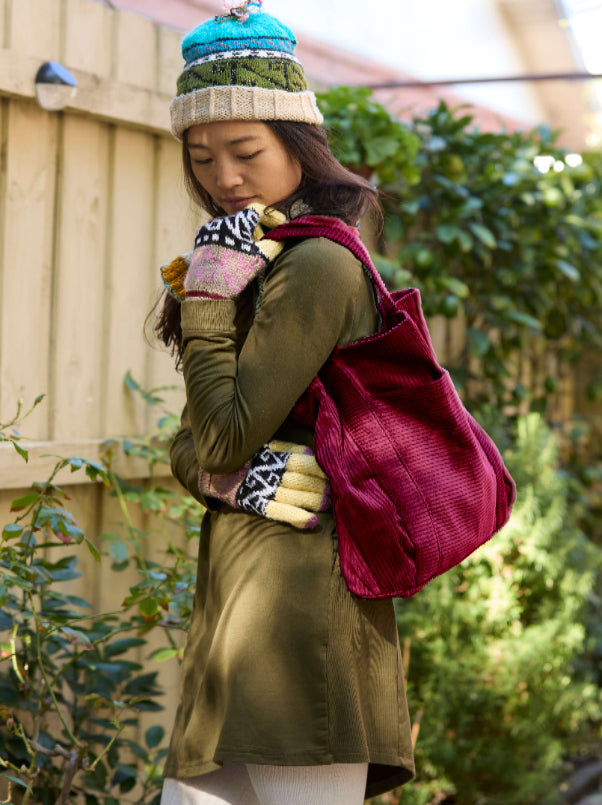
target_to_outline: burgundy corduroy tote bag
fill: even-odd
[[[315,428],[314,453],[331,484],[341,570],[350,591],[363,598],[411,597],[431,579],[454,567],[485,542],[508,521],[515,496],[515,486],[494,443],[463,406],[447,371],[438,364],[424,317],[417,288],[388,293],[355,229],[334,218],[306,215],[271,231],[265,237],[281,240],[324,236],[349,248],[369,272],[376,288],[382,325],[376,334],[336,349],[293,410],[293,418]]]

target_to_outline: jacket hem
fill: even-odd
[[[390,767],[391,773],[377,780],[368,782],[366,797],[372,797],[408,782],[414,775],[414,764],[413,757],[409,757],[375,753],[367,757],[365,752],[337,754],[309,751],[285,755],[277,753],[237,750],[222,748],[216,751],[214,759],[181,765],[166,763],[163,777],[182,779],[200,776],[219,769],[225,763],[251,763],[281,766],[329,765],[335,763],[367,763],[374,765]]]

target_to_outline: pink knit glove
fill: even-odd
[[[250,207],[229,216],[214,218],[198,230],[189,268],[184,281],[185,298],[209,298],[224,299],[233,298],[240,294],[244,289],[271,260],[269,241],[265,243],[265,250],[254,239],[261,215],[257,209]]]
[[[210,474],[201,469],[199,473],[198,482],[201,494],[226,502],[231,506],[269,519],[287,523],[301,529],[311,529],[317,525],[318,519],[315,513],[328,510],[331,506],[330,485],[309,447],[286,442],[273,441],[263,446],[239,471],[226,474]]]

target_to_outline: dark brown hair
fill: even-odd
[[[356,225],[363,214],[372,210],[380,219],[382,214],[377,190],[364,178],[349,170],[339,163],[330,150],[325,132],[320,126],[306,123],[286,121],[265,121],[284,146],[288,153],[301,167],[302,179],[298,188],[291,195],[271,206],[289,217],[294,217],[295,204],[302,201],[314,214],[338,217],[349,224]],[[154,332],[176,357],[178,366],[182,356],[182,339],[179,302],[167,293],[160,313],[154,326]],[[182,153],[185,185],[191,197],[213,217],[226,212],[218,207],[195,177],[193,170],[185,132],[182,147]]]

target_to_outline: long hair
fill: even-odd
[[[348,224],[355,225],[366,212],[373,211],[380,219],[382,215],[378,192],[367,180],[344,167],[339,163],[330,150],[324,130],[319,126],[307,123],[277,120],[265,122],[284,146],[288,154],[300,165],[302,177],[299,187],[290,195],[270,206],[293,218],[295,209],[302,208],[299,201],[314,214],[338,217]],[[176,367],[180,366],[182,355],[182,335],[180,323],[180,303],[167,293],[153,331],[176,357]],[[213,217],[226,214],[213,200],[195,177],[192,165],[185,132],[182,145],[182,155],[185,185],[192,199]]]

